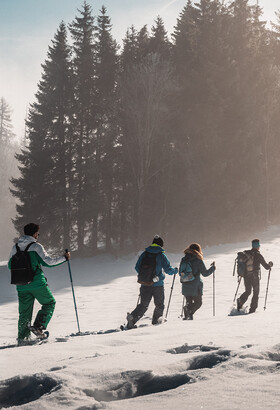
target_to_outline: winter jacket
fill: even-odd
[[[164,270],[166,274],[172,275],[176,274],[179,270],[176,268],[172,268],[169,261],[164,252],[163,248],[156,244],[152,244],[152,245],[146,248],[145,251],[147,251],[154,254],[154,253],[157,254],[156,263],[156,276],[160,277],[159,278],[159,281],[154,283],[152,286],[163,286],[164,284],[165,275],[162,270]],[[145,253],[144,251],[139,257],[136,264],[135,269],[138,274],[141,263]]]
[[[29,247],[28,252],[30,256],[32,267],[35,273],[32,282],[26,285],[17,285],[17,291],[29,290],[33,290],[38,288],[47,284],[41,265],[49,267],[57,266],[65,262],[66,262],[66,258],[63,256],[55,258],[50,257],[40,243],[38,243],[34,237],[28,235],[24,235],[19,238],[18,245],[21,250],[24,250],[30,242],[34,243]],[[14,245],[11,251],[8,264],[8,268],[11,269],[11,260],[12,256],[16,253],[16,245]]]
[[[201,274],[205,277],[210,276],[214,271],[216,267],[212,266],[207,270],[201,256],[198,252],[193,251],[193,252],[187,254],[182,258],[179,269],[180,277],[182,272],[186,272],[186,263],[190,263],[194,277],[194,280],[187,282],[182,282],[182,294],[185,296],[198,296],[199,292],[202,296],[203,292],[203,282],[200,277]]]

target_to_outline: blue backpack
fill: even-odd
[[[183,261],[185,261],[185,265],[183,270],[180,271],[180,282],[183,283],[190,282],[194,280],[195,278],[194,274],[193,276],[191,261],[186,261],[185,256],[183,259],[182,257],[181,265]]]

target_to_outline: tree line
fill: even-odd
[[[6,99],[2,95],[0,98],[0,162],[1,166],[0,181],[0,207],[1,211],[0,224],[0,228],[4,234],[0,240],[0,256],[4,261],[11,247],[10,240],[16,235],[13,225],[9,222],[15,215],[16,210],[15,207],[15,202],[9,190],[11,175],[17,176],[19,173],[17,167],[17,162],[13,159],[18,149],[18,144],[16,144],[15,135],[13,131],[12,118],[11,119],[12,110]]]
[[[165,238],[169,249],[180,250],[190,241],[199,241],[203,246],[248,238],[253,233],[279,221],[280,197],[278,177],[280,170],[279,116],[280,98],[280,23],[268,28],[262,18],[262,9],[257,5],[250,5],[248,0],[236,0],[226,3],[220,0],[200,0],[196,4],[189,0],[178,17],[172,35],[168,35],[161,17],[157,17],[150,31],[146,25],[139,30],[132,26],[127,29],[121,49],[113,38],[111,20],[104,5],[96,17],[86,1],[70,24],[61,23],[49,47],[35,101],[30,108],[27,121],[27,141],[25,147],[15,155],[20,164],[20,176],[12,178],[12,193],[17,199],[17,215],[13,223],[19,232],[26,222],[34,221],[40,223],[45,245],[57,249],[69,247],[81,255],[92,255],[102,248],[109,252],[127,252],[140,249],[157,233]]]

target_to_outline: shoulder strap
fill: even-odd
[[[30,242],[26,247],[24,251],[25,252],[27,252],[30,246],[34,243],[36,243],[34,241],[32,242]]]
[[[244,250],[243,252],[247,255],[254,255],[254,251],[253,253],[252,250]]]
[[[144,252],[146,256],[148,255],[157,256],[158,254],[159,253],[150,252],[146,250]]]

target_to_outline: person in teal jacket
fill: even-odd
[[[17,244],[21,250],[25,250],[28,244],[32,243],[28,249],[28,253],[30,257],[31,264],[34,272],[34,277],[32,281],[25,285],[17,285],[18,300],[19,306],[18,335],[17,339],[19,344],[30,337],[30,326],[32,318],[34,303],[35,299],[41,304],[41,308],[37,314],[33,326],[35,329],[42,333],[47,326],[53,314],[56,302],[47,284],[47,282],[42,269],[42,265],[49,267],[57,266],[67,261],[70,257],[70,253],[68,252],[64,254],[64,256],[53,258],[49,256],[41,244],[37,242],[39,235],[39,225],[32,223],[30,223],[24,226],[24,234],[19,239]],[[11,269],[11,257],[17,252],[15,244],[11,251],[8,264],[9,269]]]
[[[134,327],[136,322],[142,317],[147,310],[152,298],[154,298],[155,308],[153,313],[152,322],[153,325],[158,324],[161,317],[162,317],[164,309],[164,282],[165,276],[164,272],[170,275],[174,275],[178,272],[178,268],[172,268],[168,259],[164,252],[163,245],[163,240],[157,234],[153,240],[152,245],[146,248],[144,252],[139,257],[136,264],[135,269],[138,275],[140,266],[146,252],[156,255],[155,279],[156,281],[151,285],[142,284],[140,288],[140,302],[132,312],[127,314],[127,328],[130,329]]]
[[[215,263],[213,262],[208,270],[207,270],[203,261],[203,255],[200,244],[194,243],[184,250],[185,256],[182,258],[179,269],[180,280],[182,284],[182,293],[185,298],[186,302],[184,309],[184,320],[193,320],[193,316],[196,311],[202,306],[203,284],[200,275],[206,277],[211,275],[215,270]]]

